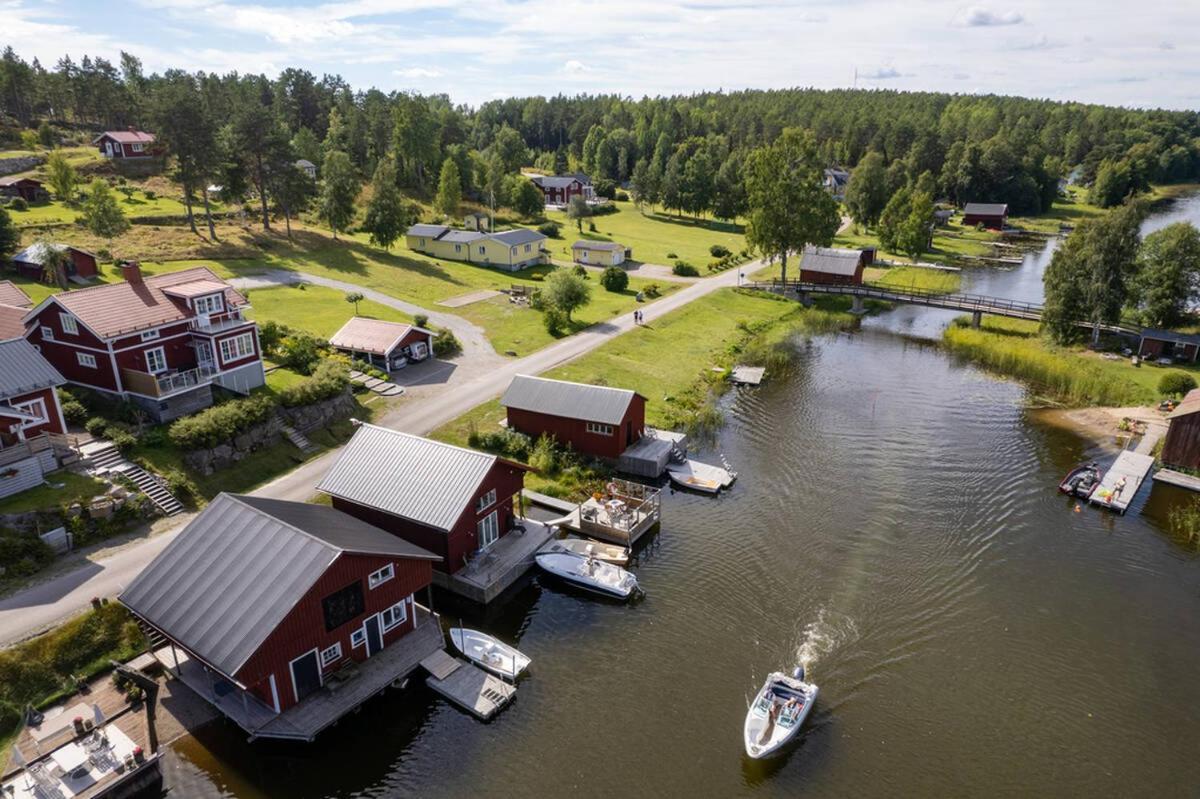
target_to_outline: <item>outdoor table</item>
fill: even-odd
[[[623,510],[625,506],[625,502],[619,499],[611,499],[604,503],[606,508],[610,514],[614,514]]]
[[[70,775],[88,765],[88,754],[83,747],[75,743],[69,743],[51,753],[51,758],[64,774]]]

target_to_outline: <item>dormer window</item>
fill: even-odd
[[[211,294],[197,297],[193,299],[193,309],[196,314],[211,314],[221,312],[224,308],[222,295],[218,294]]]
[[[64,333],[77,336],[78,332],[77,322],[74,316],[68,313],[60,313],[60,322]]]

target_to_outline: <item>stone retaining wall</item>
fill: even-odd
[[[4,176],[31,170],[45,162],[45,158],[40,156],[22,156],[20,157],[4,158],[0,160],[0,176]]]

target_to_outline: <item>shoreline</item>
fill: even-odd
[[[1129,439],[1140,435],[1151,426],[1166,426],[1166,413],[1160,411],[1154,406],[1130,406],[1124,407],[1088,406],[1076,408],[1029,408],[1027,412],[1035,420],[1073,433],[1100,446],[1117,451],[1124,448]],[[1119,426],[1123,419],[1131,419],[1140,426],[1135,430],[1120,430]]]

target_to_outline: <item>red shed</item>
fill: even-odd
[[[800,265],[800,281],[809,283],[861,285],[863,281],[863,272],[865,265],[873,259],[874,252],[834,248],[808,247],[803,252]]]
[[[49,194],[41,181],[28,177],[9,176],[0,179],[0,196],[19,197],[31,203],[50,199]]]
[[[569,445],[576,451],[595,457],[614,460],[643,437],[645,429],[645,398],[632,390],[590,385],[523,375],[517,375],[501,399],[501,404],[506,408],[509,427],[536,439],[543,435],[552,435],[560,445]]]
[[[431,584],[433,554],[329,507],[256,497],[221,494],[154,559],[118,598],[168,643],[154,654],[185,683],[254,736],[311,740],[319,731],[415,668],[420,660],[441,648],[443,641],[438,620],[416,602],[415,595]]]
[[[94,277],[98,274],[97,258],[94,254],[76,247],[62,244],[48,244],[39,241],[12,256],[12,264],[22,276],[35,280],[45,281],[44,266],[50,257],[56,253],[66,253],[70,258],[64,267],[67,279],[76,277],[84,279]]]
[[[965,204],[963,212],[963,224],[971,227],[982,225],[986,228],[994,230],[1002,230],[1006,224],[1007,212],[1007,205],[1002,203],[972,203]]]
[[[112,159],[140,159],[152,157],[156,138],[154,134],[140,131],[132,127],[124,131],[107,131],[94,138],[93,143],[104,157]]]
[[[1138,354],[1141,358],[1154,360],[1164,358],[1177,362],[1195,363],[1200,352],[1200,336],[1166,330],[1146,328],[1142,330],[1139,341]]]
[[[1164,464],[1191,469],[1200,469],[1200,389],[1193,389],[1187,394],[1182,402],[1168,416],[1169,426],[1162,449],[1161,459]]]
[[[493,455],[455,446],[369,424],[361,425],[317,488],[332,497],[332,506],[396,535],[439,556],[434,568],[451,575],[465,567],[469,558],[493,545],[513,528],[516,519],[513,499],[520,494],[528,467]]]
[[[346,322],[329,340],[331,346],[355,359],[363,360],[388,372],[404,367],[410,362],[419,362],[432,357],[433,338],[436,334],[426,329],[412,325],[355,316]]]

